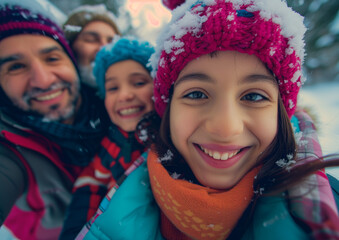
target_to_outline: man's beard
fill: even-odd
[[[23,110],[29,114],[34,115],[41,117],[43,121],[47,122],[54,121],[62,122],[74,116],[76,111],[76,107],[80,94],[80,87],[79,80],[78,80],[72,84],[65,82],[53,84],[52,86],[45,90],[39,89],[34,89],[29,92],[25,93],[24,98],[23,96],[22,102],[20,102],[13,100],[12,101],[14,105]],[[38,110],[32,109],[30,103],[31,98],[38,94],[50,91],[54,89],[59,89],[57,88],[64,89],[63,91],[68,91],[70,96],[71,96],[67,104],[63,109],[59,109],[59,104],[51,105],[48,112],[44,113]]]
[[[77,66],[79,67],[81,82],[93,88],[97,88],[97,83],[93,74],[93,64],[95,63],[93,63],[89,65],[84,66],[82,65]]]
[[[66,107],[60,110],[58,110],[58,106],[59,107],[57,104],[50,107],[50,111],[46,114],[42,116],[42,121],[46,122],[55,121],[62,122],[71,118],[75,115],[76,109],[76,105],[78,98],[72,98],[69,103]]]

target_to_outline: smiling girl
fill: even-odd
[[[91,163],[84,169],[74,184],[72,201],[69,208],[69,212],[66,218],[60,239],[73,239],[89,219],[95,214],[100,202],[104,197],[109,189],[116,184],[119,179],[123,176],[125,172],[138,158],[148,148],[135,133],[136,127],[143,116],[154,109],[154,102],[152,101],[153,91],[153,81],[150,75],[151,68],[147,64],[150,57],[154,50],[153,46],[146,42],[133,37],[116,37],[114,41],[101,49],[96,56],[94,71],[100,96],[104,99],[106,110],[112,122],[105,137],[101,140],[101,147]]]
[[[280,1],[227,1],[223,0],[205,1],[187,1],[173,11],[172,21],[158,40],[156,52],[152,57],[155,79],[155,107],[162,120],[160,131],[160,140],[155,143],[156,151],[149,154],[147,162],[153,194],[161,211],[161,233],[167,239],[189,238],[198,239],[253,238],[264,239],[269,237],[269,232],[279,234],[281,238],[285,238],[284,227],[292,232],[294,237],[339,238],[339,218],[330,188],[323,172],[319,171],[308,177],[314,171],[331,164],[338,164],[338,161],[328,162],[317,160],[321,155],[320,148],[311,139],[313,129],[311,119],[305,120],[306,114],[296,109],[298,93],[303,81],[301,68],[304,56],[303,35],[305,31],[302,17],[293,11]],[[291,124],[296,116],[300,118],[292,128]],[[315,209],[313,205],[319,203],[322,207]],[[264,205],[272,208],[269,214]],[[313,197],[322,194],[327,197]],[[261,196],[271,194],[271,198]],[[261,229],[266,223],[267,229]]]
[[[339,164],[338,157],[323,161],[313,122],[305,112],[297,108],[297,96],[303,80],[301,68],[304,56],[303,35],[305,31],[302,17],[287,7],[286,3],[279,0],[188,0],[173,11],[172,19],[158,39],[156,51],[151,58],[154,76],[154,92],[155,108],[161,119],[159,136],[147,158],[147,162],[131,173],[113,197],[108,208],[92,225],[90,239],[103,235],[119,239],[228,239],[339,239],[339,221],[338,212],[328,179],[322,168]],[[162,1],[170,5],[172,1]],[[155,217],[150,221],[152,212]]]
[[[260,61],[257,57],[233,51],[217,52],[213,55],[204,55],[198,59],[192,61],[181,71],[175,84],[169,112],[170,134],[173,145],[186,161],[195,176],[202,185],[218,189],[231,189],[250,170],[258,164],[257,160],[261,153],[266,150],[273,140],[277,133],[278,98],[279,94],[278,85],[273,76]]]

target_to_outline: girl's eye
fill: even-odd
[[[110,87],[105,90],[108,92],[113,92],[118,90],[118,87]]]
[[[269,98],[267,98],[260,94],[256,93],[249,93],[242,97],[242,100],[253,102],[258,102],[267,100]]]
[[[136,82],[134,85],[137,87],[144,86],[146,83],[143,81],[139,81],[141,82]]]
[[[191,92],[185,95],[184,98],[195,99],[206,99],[208,98],[207,95],[200,91],[194,91],[192,92]]]
[[[140,74],[137,75],[132,77],[130,81],[131,86],[138,88],[148,84],[153,82],[152,81],[150,77],[149,79],[146,75]]]
[[[54,62],[59,60],[59,57],[47,57],[46,61],[49,62]]]

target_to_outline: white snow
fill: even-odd
[[[104,14],[107,16],[108,16],[115,22],[117,21],[117,17],[110,11],[107,9],[105,4],[98,4],[96,5],[82,5],[78,7],[71,11],[68,15],[72,15],[72,14],[84,11],[85,12],[99,14]],[[88,16],[89,20],[92,17],[89,13]]]
[[[173,153],[169,150],[168,149],[164,156],[158,158],[160,159],[157,159],[161,162],[164,161],[168,161],[172,159],[173,155]]]
[[[286,156],[286,159],[281,159],[277,161],[276,162],[276,163],[279,167],[284,168],[288,171],[292,168],[295,163],[296,165],[296,161],[293,158],[293,154],[290,154]]]
[[[83,28],[79,26],[69,25],[65,25],[64,28],[65,31],[72,32],[80,32],[82,29]]]
[[[303,17],[286,5],[286,2],[278,0],[259,0],[255,1],[251,0],[225,0],[225,2],[232,2],[236,9],[240,9],[241,5],[248,4],[252,4],[246,10],[250,12],[260,11],[260,16],[265,19],[270,19],[281,26],[281,34],[289,40],[289,47],[286,51],[286,54],[291,54],[294,50],[303,63],[304,59],[304,42],[303,37],[306,31],[306,28],[303,23]],[[158,37],[156,44],[156,52],[152,56],[150,60],[153,68],[152,76],[154,76],[157,69],[157,64],[159,60],[162,48],[168,53],[172,51],[178,51],[175,53],[179,53],[183,52],[177,50],[181,48],[180,38],[190,31],[195,36],[200,30],[202,25],[211,14],[208,10],[208,6],[215,4],[215,0],[208,0],[202,1],[207,10],[206,11],[207,15],[201,15],[199,12],[199,7],[190,11],[186,11],[189,9],[198,1],[195,0],[187,0],[187,1],[172,11],[172,18],[169,24],[166,25]],[[171,40],[171,36],[175,36],[175,40]]]
[[[148,139],[148,134],[146,129],[142,129],[140,132],[140,136],[139,137],[141,141],[146,142]]]
[[[44,0],[34,0],[36,1],[30,0],[0,0],[0,4],[4,4],[9,3],[13,5],[17,4],[26,8],[30,10],[33,14],[36,13],[40,13],[44,15],[49,17],[52,20],[60,25],[62,25],[66,19],[66,15],[58,8],[53,4],[48,1]]]

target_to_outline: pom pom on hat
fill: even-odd
[[[293,115],[296,108],[299,89],[304,81],[301,69],[304,57],[304,42],[303,37],[306,29],[303,23],[303,17],[291,9],[282,0],[185,0],[187,1],[172,11],[172,20],[162,31],[156,43],[156,52],[152,56],[150,61],[153,68],[155,109],[162,117],[169,100],[169,90],[176,80],[181,70],[192,60],[215,51],[236,51],[257,56],[273,73],[278,82],[281,97],[289,117]]]
[[[141,64],[147,71],[151,73],[152,69],[148,62],[150,57],[154,52],[154,47],[148,42],[139,40],[133,37],[125,37],[121,38],[118,36],[114,38],[113,42],[105,46],[97,53],[93,70],[93,73],[96,79],[97,84],[98,86],[99,94],[103,99],[105,96],[105,75],[107,70],[112,64],[126,60],[133,60]]]
[[[174,9],[178,6],[185,2],[185,0],[162,0],[163,5],[165,5],[168,9],[172,10]]]

